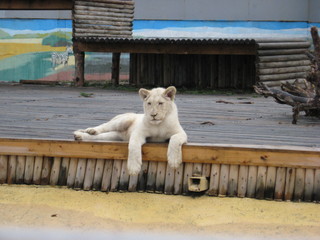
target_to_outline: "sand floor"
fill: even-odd
[[[4,229],[20,228],[27,229],[47,229],[63,231],[77,231],[83,233],[94,231],[100,232],[109,231],[121,233],[132,232],[147,234],[176,234],[189,237],[193,236],[198,239],[199,234],[204,238],[212,236],[228,237],[227,239],[306,239],[319,239],[320,233],[320,205],[315,203],[304,203],[282,202],[248,199],[211,197],[205,196],[193,198],[189,196],[172,196],[160,194],[142,193],[108,193],[88,191],[77,191],[65,188],[36,186],[9,185],[0,185],[0,239],[4,239]]]

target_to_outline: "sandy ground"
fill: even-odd
[[[320,205],[313,203],[303,203],[281,202],[248,199],[230,198],[222,198],[203,196],[194,198],[189,196],[170,196],[161,194],[139,193],[109,193],[86,191],[77,191],[65,188],[13,185],[0,185],[0,239],[19,239],[23,235],[27,240],[25,233],[19,236],[19,229],[24,231],[37,228],[36,232],[45,230],[57,233],[76,232],[82,236],[90,232],[100,233],[109,232],[124,234],[132,232],[139,236],[144,236],[149,239],[148,234],[154,234],[158,236],[175,236],[174,239],[191,239],[221,239],[319,239],[320,233]],[[129,239],[127,235],[121,235],[120,239]]]

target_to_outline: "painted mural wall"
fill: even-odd
[[[71,20],[59,19],[0,19],[0,81],[13,82],[18,82],[21,80],[42,80],[65,81],[72,81],[74,73],[74,56],[72,50],[72,24]],[[314,25],[320,28],[320,23],[297,22],[253,21],[213,21],[191,20],[169,21],[171,20],[134,20],[133,37],[181,37],[204,38],[240,38],[289,37],[310,38],[309,28]],[[111,54],[97,53],[86,53],[86,57],[85,76],[86,80],[107,80],[111,78]],[[123,55],[121,61],[121,70],[124,80],[129,71],[128,67],[129,55]]]

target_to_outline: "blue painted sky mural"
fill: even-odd
[[[74,57],[72,51],[70,51],[72,43],[72,21],[59,19],[0,19],[0,81],[20,81],[21,79],[34,80],[65,80],[72,81],[74,70]],[[133,37],[158,37],[162,38],[171,37],[212,38],[234,38],[295,37],[310,38],[309,28],[314,25],[320,28],[320,23],[296,22],[275,22],[253,21],[208,21],[186,20],[182,21],[160,20],[135,20],[133,24]],[[95,53],[88,53],[86,56],[86,64],[87,77],[98,80],[105,79],[109,71],[106,67],[111,61],[110,55]],[[58,55],[58,59],[53,58]],[[125,65],[123,69],[128,68]]]

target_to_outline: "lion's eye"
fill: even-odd
[[[163,105],[163,102],[160,102],[157,104],[162,105]]]
[[[149,105],[151,105],[151,102],[146,103]]]

